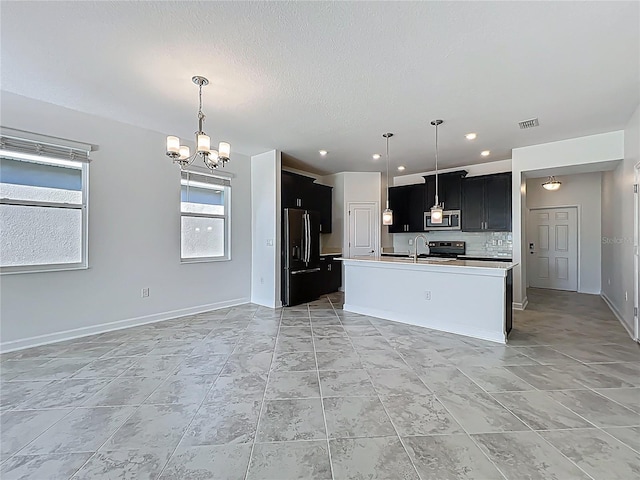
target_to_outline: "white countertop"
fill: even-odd
[[[507,271],[512,269],[516,264],[512,262],[498,261],[450,259],[419,258],[416,264],[413,259],[404,257],[355,256],[350,258],[344,257],[339,258],[346,264],[351,262],[375,264],[374,266],[395,268],[400,267],[408,269],[415,269],[446,272],[453,273],[466,273],[496,276],[505,276]]]

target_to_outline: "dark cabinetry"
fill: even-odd
[[[315,183],[313,178],[289,172],[282,171],[281,180],[281,198],[282,208],[298,208],[318,211],[320,215],[320,229],[322,233],[330,233],[332,220],[332,187]]]
[[[463,231],[511,231],[511,173],[500,173],[502,174],[488,175],[462,179],[461,227]]]
[[[318,289],[319,287],[318,295],[321,295],[337,291],[340,288],[342,280],[342,262],[334,259],[338,256],[320,256],[320,276],[318,282]]]
[[[468,172],[463,170],[458,171],[445,173],[438,175],[438,193],[439,201],[443,206],[444,210],[461,210],[461,195],[462,181]],[[425,211],[431,208],[435,203],[435,194],[436,186],[435,175],[424,176],[426,186],[425,207]]]
[[[426,194],[425,184],[412,185],[393,187],[389,188],[389,203],[393,213],[393,224],[389,226],[389,232],[394,233],[424,231],[425,194]]]

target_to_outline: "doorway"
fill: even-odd
[[[527,234],[527,262],[528,282],[530,287],[559,290],[578,291],[578,219],[577,207],[550,208],[530,209],[528,217]]]
[[[348,256],[376,256],[378,251],[379,237],[380,231],[378,217],[378,206],[377,202],[360,202],[356,203],[348,203]]]

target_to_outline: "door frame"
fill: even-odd
[[[640,308],[639,304],[640,298],[640,267],[639,252],[638,250],[640,246],[640,194],[638,190],[640,190],[640,161],[634,167],[635,176],[634,181],[635,185],[634,198],[634,309],[635,313],[634,318],[634,325],[633,338],[636,342],[640,342],[640,327],[639,314]]]
[[[557,209],[576,208],[577,232],[577,273],[576,293],[581,293],[581,281],[580,277],[581,269],[581,208],[580,204],[567,204],[565,205],[559,205],[527,208],[527,215],[525,223],[528,228],[529,222],[529,218],[532,211],[552,209]],[[529,259],[530,258],[528,244],[529,244],[528,237],[529,233],[527,227],[527,233],[525,237],[525,242],[527,255],[526,265],[527,275],[526,284],[529,288],[529,274],[530,270]]]
[[[372,206],[374,210],[374,217],[375,222],[372,227],[374,230],[374,235],[376,255],[379,255],[380,251],[381,221],[381,215],[378,201],[355,201],[353,202],[348,202],[346,206],[345,217],[345,221],[346,225],[344,230],[346,233],[344,241],[344,249],[347,253],[347,257],[351,257],[350,238],[351,233],[350,224],[350,212],[354,206],[364,205],[367,206]]]

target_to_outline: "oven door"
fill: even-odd
[[[452,211],[443,211],[442,222],[443,223],[435,224],[431,222],[431,211],[424,212],[424,231],[443,230],[460,230],[460,210],[454,210]]]

